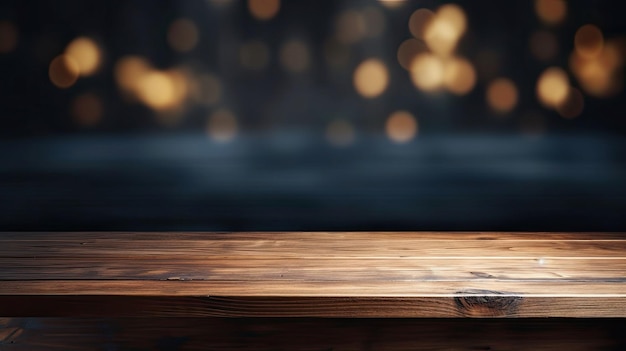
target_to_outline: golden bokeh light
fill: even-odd
[[[566,72],[562,69],[557,67],[550,67],[541,74],[537,82],[536,92],[539,100],[544,106],[551,108],[556,108],[566,100],[570,89],[569,79]]]
[[[604,38],[600,29],[594,25],[589,24],[583,26],[577,30],[574,41],[576,53],[582,57],[587,58],[592,58],[598,56],[602,52],[604,44]]]
[[[465,95],[472,91],[475,86],[477,78],[476,76],[476,72],[473,65],[468,60],[461,58],[454,58],[447,61],[445,65],[444,84],[447,90],[457,95]]]
[[[80,75],[80,67],[73,58],[67,55],[59,55],[50,62],[49,69],[49,77],[52,83],[59,88],[65,89],[74,85],[77,81]]]
[[[384,93],[389,84],[389,73],[387,68],[381,60],[377,59],[369,59],[363,62],[355,69],[353,77],[353,83],[356,90],[360,95],[366,98],[375,98]]]
[[[8,53],[14,51],[17,46],[19,38],[19,33],[17,28],[12,22],[6,21],[0,21],[0,53]]]
[[[199,41],[199,31],[196,24],[191,19],[178,19],[171,24],[167,33],[167,39],[168,43],[173,50],[180,52],[188,52],[193,50],[197,45]]]
[[[400,65],[406,70],[410,70],[412,63],[418,55],[423,53],[427,53],[429,50],[425,43],[423,41],[411,38],[406,40],[402,42],[398,48],[397,53],[397,58]]]
[[[347,146],[353,143],[355,139],[355,132],[354,128],[351,123],[345,120],[341,119],[337,119],[328,124],[326,131],[326,137],[329,142],[333,145],[338,147]]]
[[[423,40],[425,35],[425,32],[427,27],[434,17],[435,13],[428,9],[422,8],[413,12],[409,20],[409,28],[410,32],[415,38]]]
[[[301,73],[307,70],[310,66],[311,62],[309,48],[305,43],[299,40],[290,40],[283,45],[280,51],[280,62],[285,69],[292,73]]]
[[[559,114],[563,117],[568,119],[575,118],[581,115],[584,109],[584,97],[582,93],[576,88],[570,87],[567,97],[562,103],[558,105],[556,109]]]
[[[269,20],[275,17],[278,13],[280,9],[281,4],[280,0],[248,0],[248,9],[251,15],[258,20],[265,21]]]
[[[243,44],[240,48],[239,52],[239,56],[240,62],[243,67],[247,69],[254,70],[261,70],[265,69],[268,65],[270,60],[270,50],[267,45],[263,42],[254,40]]]
[[[538,30],[533,33],[530,38],[529,44],[531,53],[536,60],[543,61],[549,61],[554,59],[557,57],[559,49],[558,39],[554,33],[544,30]]]
[[[79,37],[72,41],[67,47],[65,51],[65,54],[71,57],[79,66],[81,76],[90,76],[96,73],[100,67],[102,60],[102,51],[97,43],[93,39],[86,37]]]
[[[465,33],[467,26],[467,21],[465,13],[460,6],[453,4],[446,4],[439,8],[432,19],[427,24],[424,31],[424,39],[430,49],[435,53],[439,55],[448,56],[452,54],[456,48],[460,39]]]
[[[389,116],[386,122],[385,128],[387,136],[394,142],[399,143],[406,143],[414,139],[418,131],[418,123],[414,116],[409,111],[396,111]]]
[[[619,44],[615,41],[609,40],[603,46],[600,52],[594,56],[581,56],[578,50],[574,51],[570,58],[570,68],[582,88],[586,93],[595,97],[606,98],[614,95],[621,91],[623,82],[620,77],[622,73],[622,67],[624,63],[623,54]]]
[[[567,15],[567,3],[563,0],[535,0],[535,11],[540,20],[547,24],[552,25],[556,25],[562,23],[565,19]]]
[[[425,53],[417,56],[413,61],[410,68],[411,78],[415,86],[422,91],[427,92],[433,92],[441,89],[443,86],[445,78],[445,65],[442,59],[433,54]]]
[[[486,94],[487,102],[491,109],[495,112],[501,114],[507,114],[514,110],[518,103],[519,95],[517,87],[513,81],[507,78],[499,78],[494,80],[488,85]]]
[[[402,6],[406,3],[407,0],[378,0],[379,3],[388,8],[393,9],[398,8]]]
[[[147,106],[155,110],[162,111],[172,110],[180,107],[187,95],[188,91],[188,87],[186,79],[182,73],[177,71],[162,71],[154,70],[146,73],[139,78],[136,87],[136,93],[140,100]]]
[[[207,131],[211,139],[220,143],[230,142],[236,137],[238,130],[238,125],[236,117],[233,112],[227,109],[219,109],[210,115],[207,125]]]
[[[104,105],[100,97],[92,93],[84,93],[73,100],[71,107],[71,114],[77,124],[86,127],[91,127],[99,123],[103,117]]]
[[[127,56],[117,61],[114,70],[114,76],[119,87],[126,92],[135,92],[138,83],[141,77],[153,69],[147,60],[138,56]]]
[[[346,10],[337,17],[335,24],[336,37],[339,42],[345,44],[353,44],[359,41],[365,37],[367,33],[367,20],[361,12],[354,10]]]

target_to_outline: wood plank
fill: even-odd
[[[562,258],[540,259],[496,258],[488,259],[463,257],[443,259],[414,258],[394,259],[370,259],[366,258],[338,259],[327,258],[309,259],[296,258],[274,259],[209,258],[192,260],[183,258],[178,260],[154,258],[141,260],[141,264],[135,264],[126,259],[56,257],[52,258],[0,258],[0,280],[62,280],[83,279],[106,280],[165,280],[175,278],[185,280],[238,280],[247,281],[270,280],[353,281],[417,281],[482,280],[486,279],[507,280],[608,281],[626,282],[626,259],[578,259]]]
[[[122,295],[58,296],[50,295],[20,296],[0,295],[0,314],[17,317],[127,318],[142,317],[174,317],[178,318],[195,317],[269,317],[292,318],[312,317],[321,318],[553,318],[557,317],[576,318],[626,318],[625,296],[598,295],[592,296],[534,296],[502,295],[480,290],[477,294],[459,294],[455,296],[421,297],[255,297],[212,296],[200,297],[176,296],[130,296]]]
[[[192,233],[156,233],[157,239],[150,239],[148,233],[122,233],[119,239],[115,233],[62,233],[50,240],[52,233],[25,233],[25,239],[0,241],[0,316],[83,317],[201,316],[260,317],[626,317],[626,240],[609,233],[599,240],[589,240],[594,234],[563,234],[503,233],[505,239],[492,237],[493,233],[453,233],[442,233],[443,239],[436,239],[435,233],[319,233]]]
[[[425,319],[312,319],[308,318],[288,319],[188,318],[100,319],[12,319],[3,327],[13,335],[0,340],[0,349],[8,351],[81,351],[105,349],[120,350],[177,350],[181,351],[210,350],[222,351],[237,350],[296,350],[300,351],[329,350],[388,350],[392,351],[435,350],[489,350],[493,351],[516,350],[555,351],[626,350],[626,319],[511,319],[507,320]]]
[[[414,257],[435,258],[472,257],[484,259],[489,258],[548,258],[561,257],[584,258],[626,258],[626,240],[594,241],[561,240],[547,241],[502,240],[498,241],[483,240],[465,240],[460,237],[458,240],[421,240],[415,239],[346,241],[341,239],[333,239],[317,241],[302,241],[288,238],[282,239],[267,237],[262,240],[189,240],[185,241],[169,240],[148,241],[114,240],[91,242],[86,239],[69,241],[25,241],[5,242],[0,249],[0,257],[7,258],[72,257],[81,258],[100,257],[141,259],[158,257],[176,259],[186,258],[201,259],[220,257],[227,259],[243,258],[250,259],[273,258],[271,259],[298,258],[312,259],[324,257],[333,258],[401,258]]]

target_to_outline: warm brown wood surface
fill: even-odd
[[[0,316],[13,317],[309,317],[595,317],[626,317],[626,234],[612,233],[404,233],[0,233]]]

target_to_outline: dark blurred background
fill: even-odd
[[[465,230],[626,231],[626,115],[623,68],[626,56],[626,6],[623,1],[517,0],[513,1],[365,0],[90,0],[5,0],[0,3],[0,230]]]

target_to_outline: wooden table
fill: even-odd
[[[252,345],[257,349],[426,349],[520,349],[521,344],[533,349],[558,349],[567,343],[569,349],[626,349],[626,235],[615,233],[434,233],[428,232],[364,233],[119,233],[0,233],[0,317],[0,350],[62,349],[72,335],[79,350],[105,342],[120,350],[153,349],[158,343],[171,345],[161,349],[236,349]]]

